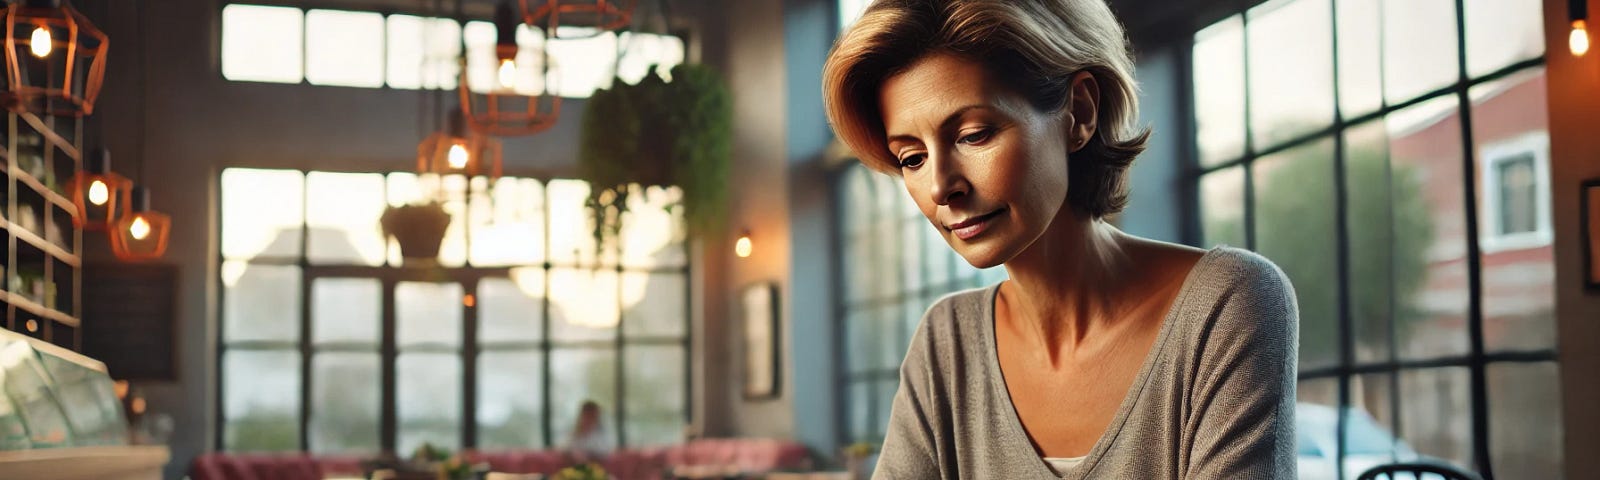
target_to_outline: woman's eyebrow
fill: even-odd
[[[940,124],[939,131],[948,130],[961,120],[961,117],[971,110],[993,110],[990,106],[982,104],[971,104],[959,108],[948,115]],[[891,144],[897,141],[919,142],[918,138],[910,134],[896,134],[886,137],[886,143]]]

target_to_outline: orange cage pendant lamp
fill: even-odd
[[[111,170],[110,151],[102,148],[92,153],[85,161],[85,168],[77,173],[72,181],[73,201],[77,211],[74,222],[78,227],[90,230],[106,230],[111,228],[126,212],[131,181]]]
[[[106,53],[109,47],[109,38],[77,10],[59,0],[19,0],[4,8],[5,26],[5,99],[9,107],[34,112],[77,117],[91,114],[104,78]]]
[[[151,209],[148,188],[137,186],[131,189],[131,209],[126,216],[117,221],[117,226],[110,233],[113,252],[120,260],[147,260],[161,257],[165,252],[171,226],[171,218],[167,214]]]

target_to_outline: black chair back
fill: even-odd
[[[1357,480],[1483,480],[1476,474],[1468,471],[1464,471],[1449,465],[1440,463],[1394,463],[1373,467],[1358,475]]]

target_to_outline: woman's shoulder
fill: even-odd
[[[1298,313],[1293,287],[1287,275],[1271,261],[1258,253],[1234,247],[1218,246],[1209,251],[1196,267],[1186,291],[1186,311],[1209,317],[1210,323],[1223,324],[1225,331],[1293,330],[1298,318]]]
[[[918,330],[939,334],[953,333],[952,329],[958,329],[977,325],[977,320],[985,317],[992,305],[994,292],[998,284],[982,287],[956,291],[944,295],[932,303],[923,314]]]

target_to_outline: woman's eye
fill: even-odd
[[[912,154],[901,158],[900,163],[900,168],[915,168],[921,165],[925,159],[925,154]]]
[[[965,144],[976,144],[981,143],[990,138],[992,134],[992,130],[988,129],[983,129],[964,136],[959,139],[959,142]]]

